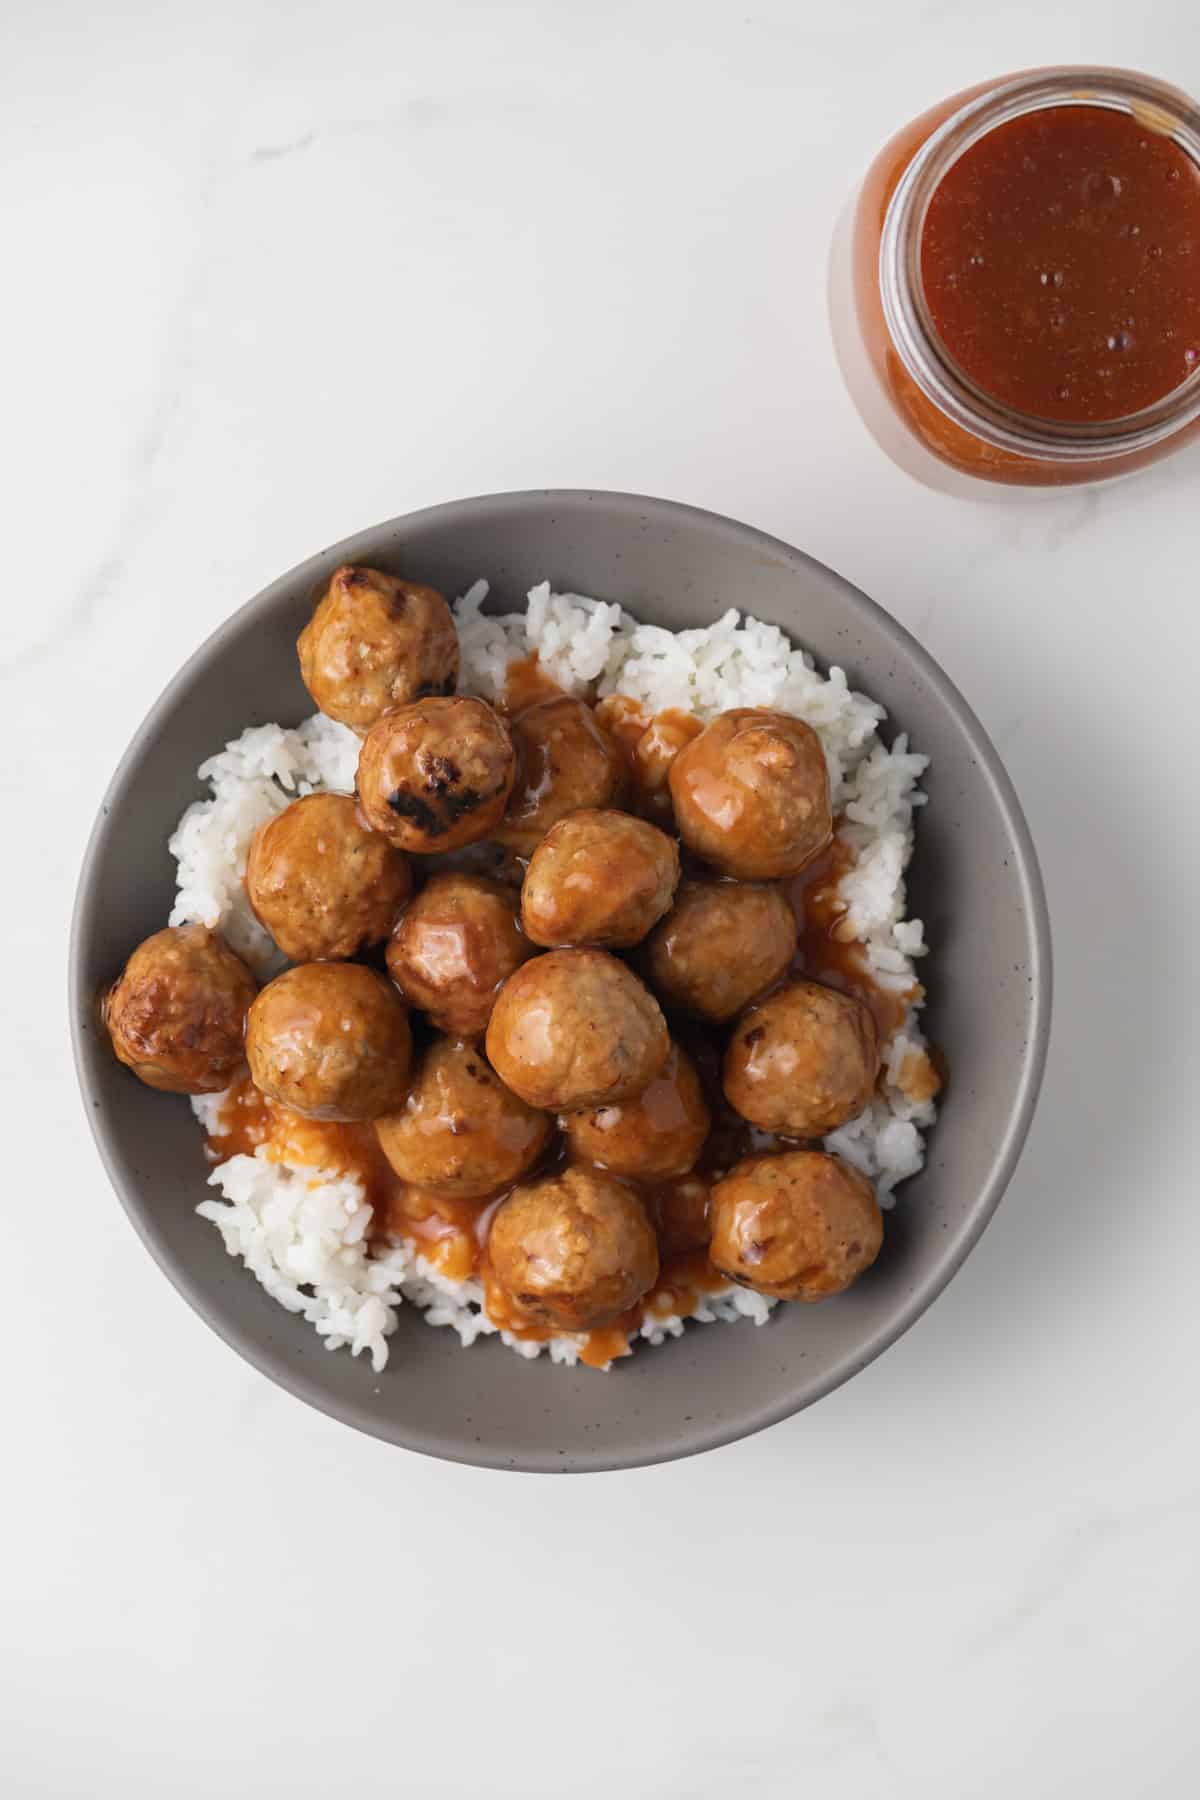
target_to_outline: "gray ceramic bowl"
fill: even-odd
[[[233,1348],[292,1393],[355,1427],[410,1449],[476,1464],[542,1471],[590,1470],[650,1463],[699,1451],[759,1430],[803,1408],[858,1372],[901,1334],[947,1284],[981,1234],[1013,1170],[1034,1109],[1048,1037],[1051,977],[1047,911],[1035,853],[1013,789],[987,737],[949,680],[901,627],[848,583],[804,554],[741,524],[673,503],[617,494],[551,490],[477,498],[436,507],[365,531],[302,564],[240,609],[190,658],[140,726],[111,784],[85,856],[70,951],[72,1025],[82,1093],[103,1159],[134,1227],[177,1289]],[[781,1307],[770,1324],[690,1328],[682,1339],[631,1358],[608,1375],[521,1361],[493,1340],[462,1351],[455,1336],[405,1309],[382,1377],[345,1352],[328,1353],[311,1329],[272,1303],[193,1210],[205,1194],[201,1143],[186,1101],[149,1091],[116,1064],[95,1030],[93,998],[139,940],[165,923],[174,890],[166,840],[183,807],[198,794],[197,763],[252,722],[295,722],[312,710],[298,674],[294,642],[318,588],[344,559],[392,568],[456,594],[483,573],[500,603],[515,608],[536,579],[622,602],[642,618],[675,628],[708,624],[732,603],[781,626],[887,707],[891,722],[933,757],[911,880],[912,910],[925,919],[934,951],[927,965],[929,1033],[947,1052],[953,1080],[923,1173],[904,1187],[878,1265],[847,1294],[823,1305]]]

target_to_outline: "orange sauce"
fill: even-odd
[[[666,1260],[653,1288],[638,1303],[610,1323],[580,1334],[580,1361],[592,1368],[605,1368],[613,1361],[632,1353],[632,1341],[646,1318],[660,1318],[691,1313],[703,1295],[722,1290],[728,1282],[712,1268],[704,1249]],[[481,1269],[487,1314],[498,1327],[520,1341],[545,1342],[560,1333],[533,1320],[519,1303],[493,1280],[485,1258]]]
[[[480,1220],[489,1209],[488,1201],[453,1199],[433,1194],[403,1182],[393,1174],[391,1189],[376,1221],[380,1236],[408,1239],[443,1274],[452,1280],[467,1280],[476,1273],[481,1252]]]
[[[797,971],[823,984],[856,996],[869,1008],[876,1022],[881,1046],[885,1046],[905,1022],[910,1007],[923,997],[923,989],[916,981],[901,990],[882,987],[873,976],[863,948],[854,939],[845,918],[847,908],[839,893],[839,881],[854,865],[853,854],[836,831],[828,849],[787,885],[799,932]]]
[[[564,690],[544,671],[536,651],[508,665],[504,691],[496,700],[497,710],[511,717],[542,701],[562,697]]]
[[[216,1163],[235,1155],[262,1152],[270,1161],[283,1161],[359,1178],[373,1210],[372,1239],[403,1238],[450,1280],[463,1280],[483,1275],[487,1312],[496,1325],[523,1340],[543,1342],[558,1334],[529,1320],[501,1289],[488,1283],[483,1253],[491,1218],[503,1195],[487,1200],[466,1201],[437,1196],[402,1181],[386,1162],[371,1124],[310,1120],[262,1094],[246,1075],[234,1085],[218,1119],[218,1129],[207,1137],[207,1155]],[[584,1334],[580,1359],[592,1367],[603,1367],[616,1357],[629,1353],[628,1337],[641,1321],[640,1306],[615,1324]]]
[[[624,695],[611,695],[599,702],[595,708],[597,722],[615,742],[631,768],[638,742],[650,724],[651,717],[634,698]]]
[[[267,1159],[358,1177],[378,1217],[397,1181],[379,1147],[373,1127],[368,1123],[342,1123],[309,1119],[262,1094],[246,1074],[233,1086],[220,1116],[218,1131],[209,1135],[208,1154],[215,1163],[237,1154],[254,1154],[261,1149]]]
[[[640,1308],[644,1316],[663,1317],[675,1314],[686,1317],[691,1313],[704,1295],[715,1293],[728,1285],[727,1279],[716,1272],[709,1260],[707,1248],[688,1251],[665,1261],[655,1286],[644,1298]]]

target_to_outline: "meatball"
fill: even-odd
[[[150,1087],[167,1092],[197,1094],[221,1092],[245,1063],[244,1034],[246,1014],[257,992],[257,982],[247,967],[216,933],[201,924],[191,924],[157,931],[136,949],[103,1000],[102,1015],[116,1057]]]
[[[668,783],[670,766],[679,751],[705,728],[694,714],[671,708],[648,717],[643,705],[625,694],[612,694],[599,701],[594,709],[597,722],[620,743],[627,757],[631,798],[628,808],[669,830],[675,825]]]
[[[652,984],[667,1003],[714,1021],[729,1020],[786,972],[796,954],[798,939],[796,917],[784,893],[778,887],[694,878],[681,885],[672,911],[652,933],[646,945],[646,968]]]
[[[502,817],[515,776],[515,751],[506,725],[484,701],[467,697],[426,699],[388,713],[373,726],[362,745],[358,766],[358,797],[368,824],[398,848],[420,854],[451,850],[491,835]]]
[[[647,817],[660,821],[670,827],[674,821],[669,785],[670,768],[681,750],[703,730],[700,720],[678,709],[669,709],[654,716],[633,747],[633,781],[640,809]]]
[[[398,1109],[407,1091],[412,1048],[406,1008],[387,979],[367,967],[343,962],[313,962],[289,969],[265,986],[251,1008],[247,1021],[246,1050],[253,1082],[264,1094],[306,1117],[338,1121],[369,1120]]]
[[[824,1136],[861,1113],[872,1097],[880,1065],[878,1035],[873,1015],[857,997],[802,979],[778,991],[747,1011],[737,1024],[726,1051],[723,1076],[726,1098],[742,1117],[762,1129],[800,1138]]]
[[[364,947],[383,941],[412,889],[411,871],[403,854],[362,824],[352,796],[319,792],[297,800],[257,830],[250,846],[245,878],[246,893],[256,916],[285,955],[294,962],[350,958]]]
[[[815,731],[803,721],[775,711],[751,708],[725,712],[680,751],[670,766],[669,784],[681,838],[693,852],[728,875],[745,880],[770,880],[796,874],[829,844],[833,832],[829,780],[823,749]]]
[[[530,1319],[563,1331],[584,1331],[611,1323],[630,1308],[653,1286],[659,1270],[656,1238],[641,1202],[627,1186],[597,1171],[570,1166],[559,1174],[516,1189],[495,1211],[486,1251],[492,1279]]]
[[[377,1138],[389,1164],[403,1180],[437,1195],[465,1200],[482,1198],[510,1185],[529,1170],[545,1148],[554,1127],[546,1114],[533,1110],[501,1083],[477,1048],[442,1037],[429,1047],[416,1073],[403,1109],[376,1121]]]
[[[665,1066],[641,1093],[630,1100],[568,1114],[563,1123],[567,1141],[573,1156],[604,1168],[618,1177],[645,1179],[682,1175],[691,1170],[709,1133],[710,1117],[694,1065],[678,1046],[673,1043]]]
[[[433,877],[398,919],[387,949],[387,970],[410,1004],[426,1012],[441,1031],[466,1039],[484,1032],[501,985],[534,951],[518,925],[512,891],[495,881],[467,873],[447,873]]]
[[[596,949],[567,949],[535,957],[510,977],[499,994],[487,1032],[487,1056],[503,1081],[531,1105],[552,1111],[570,1111],[634,1097],[660,1072],[671,1049],[666,1024],[656,1001],[634,974],[613,956]]]
[[[559,819],[575,809],[608,807],[620,800],[624,786],[624,762],[617,744],[597,723],[592,709],[583,701],[564,695],[536,703],[518,714],[511,726],[520,771],[502,823],[494,834],[499,842],[527,856]]]
[[[741,1284],[778,1299],[812,1301],[843,1291],[877,1258],[882,1241],[882,1217],[871,1184],[845,1161],[824,1152],[806,1150],[752,1157],[740,1163],[713,1186],[711,1197],[712,1231],[709,1258],[718,1271]]]
[[[646,1202],[656,1231],[662,1262],[706,1250],[711,1238],[710,1204],[711,1194],[709,1181],[700,1175],[691,1173],[655,1185]]]
[[[438,591],[372,569],[347,565],[338,568],[297,642],[302,680],[321,710],[362,735],[388,710],[427,696],[454,693],[459,665],[458,637],[447,603]]]
[[[593,944],[618,948],[638,943],[669,908],[679,879],[679,853],[674,841],[652,824],[618,811],[580,810],[561,819],[535,849],[526,874],[521,897],[522,924],[528,937],[540,945]]]

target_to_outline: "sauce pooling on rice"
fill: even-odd
[[[485,1250],[489,1223],[504,1193],[473,1202],[433,1195],[400,1180],[382,1155],[373,1125],[309,1120],[262,1094],[245,1076],[227,1092],[207,1139],[208,1156],[216,1164],[238,1155],[258,1156],[269,1161],[353,1178],[360,1183],[373,1213],[371,1237],[378,1246],[396,1238],[407,1242],[440,1274],[457,1283],[482,1277],[492,1322],[522,1342],[547,1343],[557,1334],[528,1320],[488,1277]],[[614,1324],[581,1334],[580,1360],[597,1368],[629,1353],[629,1340],[648,1317],[687,1313],[704,1294],[715,1293],[727,1284],[709,1265],[702,1249],[665,1253],[657,1283],[644,1299]],[[677,1183],[665,1181],[649,1199],[656,1216],[662,1220],[661,1238],[669,1250]]]

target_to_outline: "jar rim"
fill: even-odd
[[[1041,69],[1005,79],[955,110],[922,144],[904,170],[887,205],[879,247],[879,288],[887,330],[906,371],[928,400],[959,427],[997,449],[1043,461],[1084,462],[1125,455],[1154,446],[1200,418],[1200,368],[1158,400],[1132,414],[1104,421],[1059,421],[1021,412],[986,392],[960,368],[938,335],[924,292],[920,251],[929,204],[949,170],[970,147],[1003,123],[1049,107],[1088,106],[1124,111],[1155,133],[1170,138],[1200,169],[1200,107],[1183,92],[1153,77],[1121,69],[1083,66]]]

